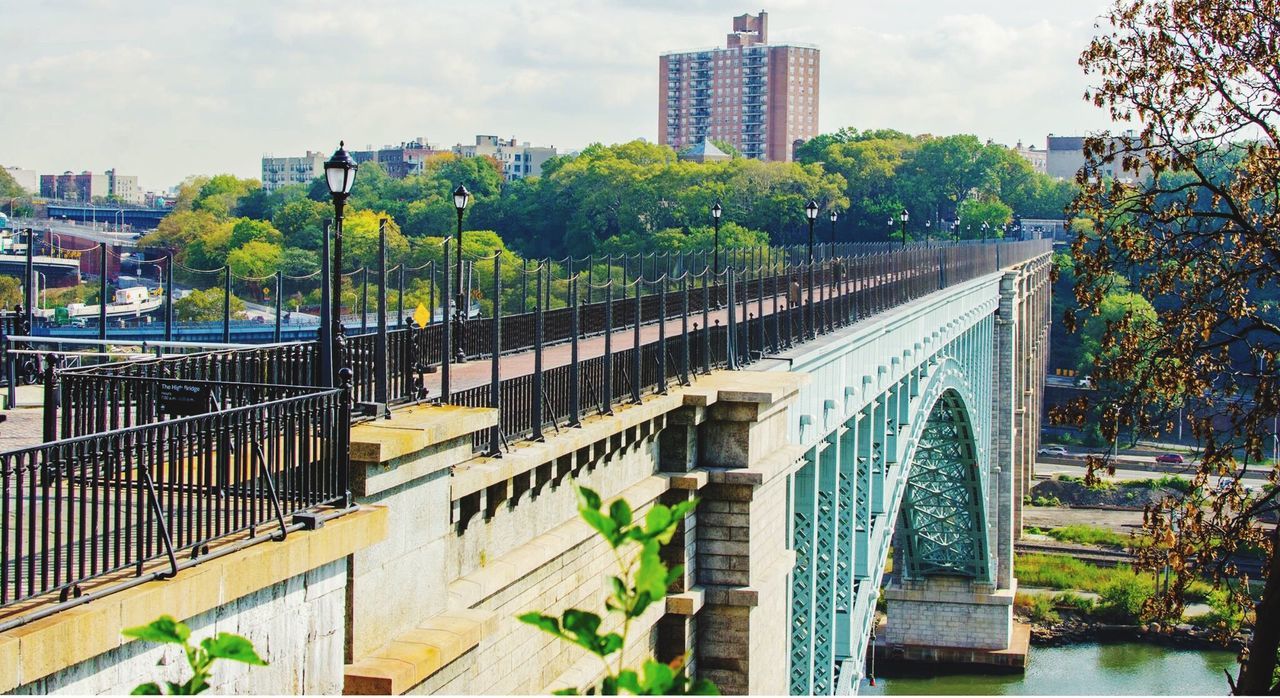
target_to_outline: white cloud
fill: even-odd
[[[475,133],[494,133],[565,148],[643,137],[656,140],[657,60],[663,51],[722,45],[733,15],[758,10],[712,0],[523,0],[450,3],[410,0],[349,3],[335,10],[308,0],[277,2],[242,0],[196,5],[155,0],[27,2],[0,0],[0,12],[13,27],[60,27],[57,32],[13,32],[0,76],[0,161],[48,172],[116,167],[155,189],[168,186],[190,173],[230,172],[256,177],[261,155],[332,149],[341,137],[363,148],[423,136],[440,145],[469,141]],[[1007,142],[1019,139],[1040,143],[1047,132],[1067,133],[1106,125],[1102,114],[1080,101],[1086,82],[1075,62],[1088,40],[1104,0],[969,0],[961,8],[944,0],[911,0],[873,5],[845,0],[778,0],[768,5],[772,40],[818,44],[822,52],[821,129],[892,127],[911,132],[969,132]]]

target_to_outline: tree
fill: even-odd
[[[409,250],[408,242],[401,233],[398,225],[384,213],[366,210],[347,214],[343,227],[344,239],[344,269],[376,268],[379,237],[379,221],[384,218],[388,218],[386,234],[386,253],[387,265],[391,267],[406,256]]]
[[[235,220],[230,232],[229,245],[230,249],[237,249],[252,241],[259,241],[279,246],[283,241],[283,235],[270,222],[245,218],[240,218]]]
[[[0,308],[10,309],[23,303],[21,284],[17,278],[9,276],[0,276]]]
[[[1158,312],[1162,331],[1149,342],[1139,342],[1132,315],[1121,317],[1103,337],[1112,373],[1131,377],[1131,386],[1099,398],[1119,415],[1118,424],[1154,434],[1169,428],[1168,409],[1191,396],[1207,404],[1192,426],[1203,453],[1193,478],[1194,490],[1148,511],[1143,528],[1159,544],[1139,550],[1138,563],[1149,570],[1169,562],[1177,572],[1168,592],[1149,601],[1149,614],[1171,616],[1180,610],[1187,582],[1197,574],[1208,574],[1230,589],[1233,602],[1254,611],[1252,638],[1232,688],[1236,694],[1280,694],[1276,673],[1280,632],[1280,527],[1267,532],[1258,519],[1278,510],[1277,464],[1269,465],[1270,487],[1262,494],[1245,491],[1239,479],[1261,461],[1273,418],[1280,410],[1280,322],[1273,299],[1280,273],[1280,124],[1275,107],[1280,99],[1280,0],[1115,0],[1104,29],[1081,55],[1081,66],[1097,80],[1087,97],[1118,121],[1139,123],[1142,129],[1133,137],[1092,137],[1085,144],[1087,161],[1076,179],[1082,190],[1073,203],[1074,213],[1094,221],[1097,234],[1079,233],[1074,243],[1077,300],[1085,313],[1100,313],[1109,277],[1123,273]],[[1266,554],[1264,591],[1255,603],[1230,557],[1250,545]],[[1227,486],[1208,488],[1209,479],[1222,475]],[[1103,421],[1104,435],[1116,428]]]
[[[215,287],[203,290],[193,291],[173,304],[179,320],[183,321],[206,322],[222,320],[225,294],[222,288]],[[244,315],[245,303],[233,294],[230,299],[230,310],[232,319],[242,319]]]
[[[258,240],[252,240],[231,251],[227,257],[227,264],[233,275],[242,278],[253,278],[260,279],[272,275],[281,267],[282,251],[280,245]]]
[[[28,198],[29,194],[22,188],[4,168],[0,167],[0,198],[7,199]]]
[[[997,199],[970,198],[963,201],[958,209],[959,237],[963,239],[994,239],[1003,237],[1003,227],[1012,220],[1012,209]]]
[[[324,224],[333,214],[332,205],[302,198],[285,202],[271,219],[273,225],[282,234],[285,246],[311,250],[320,249]]]
[[[253,190],[261,188],[260,181],[252,179],[241,179],[229,174],[221,174],[208,179],[200,188],[192,204],[192,209],[208,211],[221,219],[229,218],[241,199]]]

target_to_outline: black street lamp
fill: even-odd
[[[454,321],[455,325],[454,340],[454,356],[457,363],[465,362],[464,339],[465,326],[464,301],[462,286],[462,224],[463,214],[471,195],[464,185],[460,184],[453,192],[453,198],[457,216],[456,245],[456,271],[455,292],[456,304]]]
[[[329,376],[330,381],[334,380],[341,369],[344,358],[340,347],[344,343],[341,319],[341,288],[344,206],[352,188],[358,167],[345,150],[344,141],[340,141],[340,147],[324,165],[326,180],[335,209],[334,245],[331,287],[332,293],[329,325],[327,329],[332,341],[332,372]],[[322,342],[324,337],[326,327],[322,329]]]
[[[722,213],[722,208],[720,203],[716,200],[711,209],[711,213],[713,220],[714,233],[713,248],[714,252],[713,269],[714,274],[719,274],[719,235],[720,221]]]
[[[805,212],[808,222],[809,229],[808,248],[808,262],[811,266],[813,262],[814,226],[818,213],[818,207],[817,202],[811,199],[805,206]]]
[[[1022,221],[1019,215],[1015,214],[1013,221],[1013,227],[1017,234],[1020,241],[1024,239],[1023,234],[1024,233],[1023,228]]]
[[[931,233],[931,221],[927,219],[925,223],[926,241],[926,247],[930,246],[931,242],[930,231]]]
[[[986,243],[989,229],[989,223],[985,221],[982,224],[981,228],[982,242]]]
[[[909,219],[909,213],[905,208],[899,213],[899,218],[901,225],[902,247],[905,248],[907,239],[906,226]]]
[[[836,239],[836,225],[838,218],[838,214],[837,210],[833,208],[829,214],[829,218],[831,225],[831,235],[832,253],[834,256],[834,250]]]

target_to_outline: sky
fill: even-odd
[[[971,133],[1003,143],[1044,144],[1046,134],[1076,134],[1110,127],[1105,114],[1081,99],[1089,83],[1076,62],[1108,0],[776,0],[760,6],[714,0],[376,0],[326,3],[322,0],[0,0],[4,57],[0,62],[0,164],[50,172],[114,169],[138,176],[144,190],[165,190],[190,175],[224,173],[258,178],[261,157],[334,151],[340,138],[360,149],[425,137],[433,146],[450,146],[484,133],[572,151],[592,142],[657,141],[658,54],[723,45],[734,15],[768,11],[770,43],[808,43],[821,48],[819,128],[824,133],[846,126],[938,134]]]

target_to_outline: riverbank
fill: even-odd
[[[1019,615],[1018,620],[1031,625],[1031,647],[1054,647],[1101,642],[1140,642],[1178,649],[1239,651],[1245,647],[1247,637],[1235,634],[1224,642],[1218,631],[1185,623],[1177,624],[1115,624],[1074,617],[1050,624],[1035,622],[1024,616]]]

